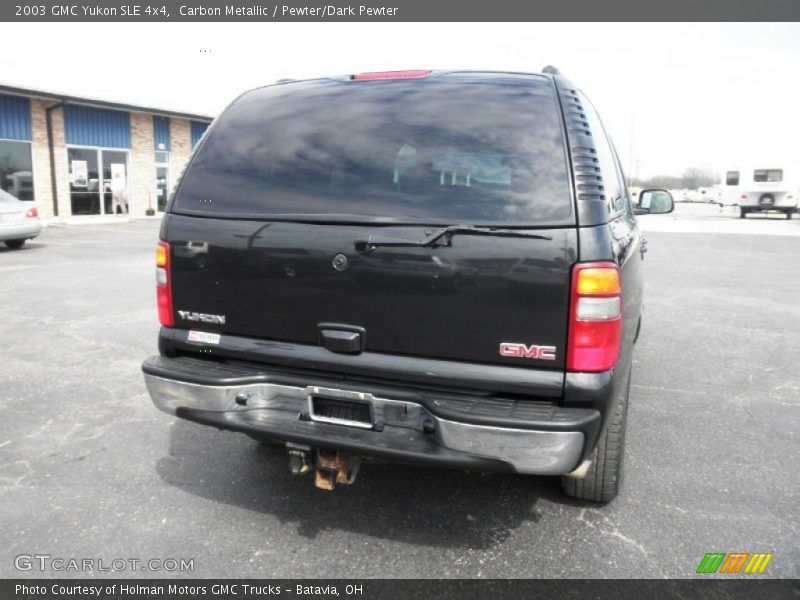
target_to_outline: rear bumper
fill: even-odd
[[[0,241],[23,239],[31,239],[40,235],[42,227],[41,222],[37,219],[27,219],[17,223],[4,223],[0,222]]]
[[[798,209],[796,205],[778,205],[770,206],[748,205],[744,205],[740,204],[739,207],[749,212],[794,212]]]
[[[153,402],[160,410],[194,422],[271,439],[419,464],[548,475],[564,474],[576,469],[587,452],[589,442],[595,439],[601,423],[600,411],[588,408],[563,408],[552,403],[460,393],[418,390],[319,378],[314,375],[290,373],[242,364],[234,365],[189,358],[157,357],[148,358],[143,365],[146,384]],[[313,413],[309,398],[312,393],[354,395],[370,405],[371,423],[361,427],[321,421]]]
[[[796,208],[798,205],[797,195],[786,192],[777,192],[766,191],[757,193],[753,192],[748,194],[746,198],[740,198],[738,203],[740,207],[753,211],[784,210]],[[766,195],[772,196],[772,202],[762,202],[762,197]]]

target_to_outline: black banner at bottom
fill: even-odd
[[[800,598],[800,580],[713,579],[697,579],[689,580],[451,580],[405,579],[326,580],[252,579],[226,580],[219,579],[163,580],[90,579],[35,580],[14,579],[0,580],[0,598],[18,600],[195,600],[199,599],[230,600],[257,600],[284,598],[309,600],[362,599],[366,600],[392,598],[408,599],[547,598],[597,600],[680,598],[738,599],[765,598],[775,599]]]

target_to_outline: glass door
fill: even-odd
[[[168,194],[168,167],[164,166],[156,166],[157,189],[157,208],[158,212],[165,212]]]
[[[76,216],[81,215],[101,215],[99,168],[99,153],[97,149],[91,148],[68,148],[68,167],[70,187],[71,214]]]
[[[129,206],[127,160],[128,152],[113,150],[101,150],[103,181],[103,206],[104,214],[129,214]]]
[[[109,150],[93,148],[68,147],[68,165],[70,186],[71,214],[75,216],[86,215],[129,214],[128,152],[120,150]]]
[[[164,212],[166,207],[169,189],[169,152],[165,150],[155,150],[156,181],[156,203],[158,212]]]

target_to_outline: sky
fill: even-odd
[[[800,161],[800,24],[508,23],[504,24],[434,23],[0,23],[0,83],[214,116],[241,92],[283,78],[303,78],[395,69],[483,69],[537,72],[551,63],[590,97],[615,143],[627,174],[644,178],[659,174],[680,174],[689,166],[722,171],[733,166],[783,167]]]

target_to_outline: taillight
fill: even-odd
[[[742,199],[746,199],[748,198],[747,194],[741,194],[740,198]]]
[[[26,217],[29,218],[34,218],[38,217],[38,211],[36,207],[29,209],[26,212]]]
[[[357,81],[370,81],[381,80],[404,79],[414,79],[427,77],[431,72],[427,70],[412,70],[408,71],[374,72],[368,73],[364,73],[352,75],[350,79]]]
[[[567,347],[567,370],[577,372],[600,372],[609,370],[615,365],[619,355],[621,340],[621,283],[618,265],[608,262],[578,263],[573,267],[570,307],[569,337]]]
[[[161,325],[167,327],[174,327],[172,295],[171,288],[170,250],[168,242],[159,241],[156,251],[156,274],[158,315]]]

